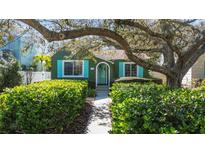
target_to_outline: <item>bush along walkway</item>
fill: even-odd
[[[108,91],[107,87],[101,87],[96,90],[96,95],[95,99],[92,104],[93,106],[93,108],[91,116],[89,122],[88,121],[87,132],[89,134],[108,134],[111,129],[111,118],[109,108],[109,104],[111,103],[111,99],[109,98],[108,97]]]
[[[18,86],[14,88],[8,89],[0,95],[0,133],[17,133],[42,134],[54,133],[54,134],[67,132],[67,126],[71,125],[78,117],[85,106],[85,101],[88,85],[86,81],[60,80],[53,80],[51,81],[45,81],[28,85]]]
[[[190,89],[178,88],[172,89],[166,86],[150,83],[146,84],[134,83],[114,83],[112,86],[110,95],[112,99],[111,111],[112,113],[112,132],[110,133],[117,134],[176,134],[205,134],[205,116],[205,87],[203,86],[200,88],[194,89]]]

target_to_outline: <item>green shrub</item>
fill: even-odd
[[[112,115],[112,133],[205,133],[205,88],[193,90],[178,88],[180,89],[170,89],[166,86],[153,84],[136,84],[132,83],[130,84],[115,84],[112,88],[111,96],[113,100],[111,107]]]
[[[62,133],[67,126],[72,123],[79,114],[84,105],[85,99],[87,95],[87,81],[55,80],[50,81],[45,81],[24,86],[18,86],[14,88],[6,90],[0,97],[0,129],[1,133]]]
[[[110,95],[111,95],[114,104],[116,101],[116,103],[123,102],[126,98],[130,98],[135,97],[141,98],[143,99],[149,97],[158,97],[160,93],[166,92],[169,88],[163,85],[160,85],[151,83],[143,84],[137,83],[133,82],[135,83],[116,83],[112,86]]]
[[[148,83],[152,82],[153,83],[162,84],[162,80],[160,79],[154,78],[148,77],[150,78],[145,78],[131,77],[122,77],[120,78],[115,80],[115,82],[122,83],[131,83],[135,82],[140,83]]]
[[[19,66],[18,62],[15,60],[13,59],[8,62],[7,63],[0,60],[0,92],[4,91],[2,90],[6,88],[11,88],[15,86],[20,85],[22,82],[22,77],[19,73],[18,71],[20,67]]]
[[[88,89],[88,97],[95,97],[96,93],[95,94],[95,89],[89,88]]]

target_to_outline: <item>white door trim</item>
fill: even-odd
[[[96,88],[98,84],[98,66],[101,64],[106,64],[108,67],[108,86],[110,86],[110,67],[108,63],[106,62],[99,62],[96,66],[96,70],[95,68],[96,72]]]

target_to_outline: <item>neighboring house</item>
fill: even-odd
[[[25,69],[32,65],[33,62],[33,58],[35,55],[44,53],[46,47],[41,44],[40,41],[41,38],[37,37],[36,36],[36,40],[32,40],[34,39],[34,36],[33,35],[29,35],[26,33],[21,34],[23,35],[18,36],[12,41],[9,42],[0,48],[0,59],[1,61],[5,61],[4,53],[11,53],[16,59],[20,64],[21,66],[25,66],[24,67],[22,70],[24,71],[19,71],[23,78],[23,83],[25,84],[42,81],[45,80],[50,80],[51,78],[50,72],[42,72],[41,70],[41,66],[40,61],[36,71],[30,72],[29,70],[28,72],[23,69]],[[0,63],[0,67],[4,67],[1,65]],[[40,71],[40,72],[38,71],[39,69]]]
[[[192,66],[184,77],[182,83],[183,84],[188,86],[192,86],[194,81],[196,81],[201,79],[205,79],[205,54],[204,54],[200,56],[193,66]]]
[[[182,82],[182,86],[187,87],[189,87],[194,86],[194,82],[201,79],[205,79],[205,54],[204,54],[202,55],[201,55],[191,68],[190,68],[186,74],[183,78]],[[163,80],[163,83],[166,83],[166,76],[160,73],[154,72],[151,71],[150,75],[154,77],[159,78]]]
[[[54,79],[81,79],[88,80],[91,87],[96,87],[99,85],[110,85],[117,79],[123,77],[134,77],[143,78],[144,76],[144,68],[129,61],[124,51],[120,50],[108,50],[104,51],[94,52],[94,58],[89,58],[91,59],[86,58],[82,60],[76,59],[66,60],[65,56],[69,56],[69,52],[67,51],[62,51],[56,52],[57,53],[52,56],[52,61],[51,78]]]
[[[0,55],[2,55],[2,52],[9,52],[17,59],[20,64],[26,66],[30,66],[32,64],[33,58],[36,55],[43,52],[44,49],[40,48],[38,42],[34,43],[31,43],[33,42],[29,40],[27,33],[24,33],[19,36],[17,36],[14,40],[9,42],[0,48]]]

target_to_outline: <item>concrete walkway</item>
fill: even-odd
[[[109,104],[111,103],[111,99],[109,98],[108,97],[108,88],[103,86],[96,89],[96,93],[97,95],[94,101],[93,102],[93,111],[90,119],[88,123],[87,129],[87,133],[90,134],[108,134],[108,131],[111,130],[111,119],[109,109]]]

